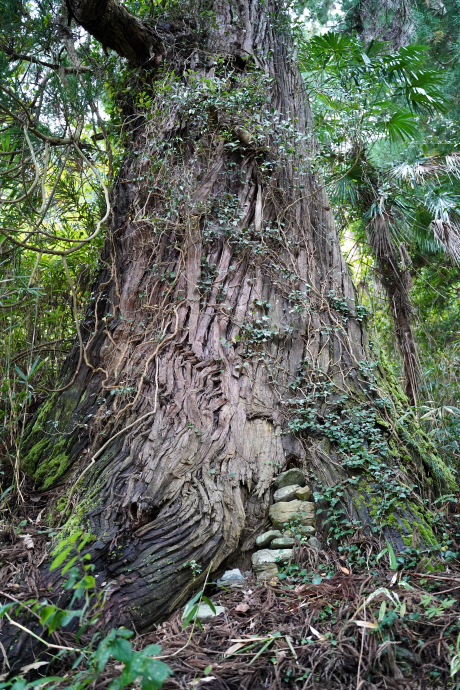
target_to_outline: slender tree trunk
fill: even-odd
[[[91,554],[102,579],[110,581],[107,620],[133,622],[138,630],[147,630],[186,600],[193,585],[188,561],[215,570],[236,554],[252,549],[256,536],[266,524],[274,477],[289,466],[302,466],[310,473],[336,541],[351,535],[364,550],[376,531],[402,549],[415,524],[422,524],[425,546],[434,539],[428,516],[419,498],[428,473],[443,469],[418,429],[398,420],[405,398],[376,353],[370,351],[350,276],[343,259],[323,185],[315,170],[315,148],[310,115],[296,62],[287,12],[272,0],[215,1],[212,5],[192,5],[189,16],[163,20],[166,49],[159,68],[132,72],[129,88],[119,97],[125,120],[126,157],[112,193],[113,209],[92,304],[84,325],[85,353],[75,381],[43,406],[30,430],[24,449],[24,467],[40,486],[67,481],[71,510],[64,516],[69,527],[86,525],[96,537]],[[66,366],[70,381],[79,355],[77,345]],[[340,497],[343,513],[333,502]]]
[[[411,324],[413,313],[410,296],[410,291],[412,280],[409,270],[404,264],[403,245],[397,248],[392,238],[389,219],[383,216],[379,216],[368,226],[368,237],[373,250],[378,274],[386,293],[391,314],[394,320],[396,339],[403,362],[404,374],[404,390],[410,404],[415,406],[419,397],[419,383],[421,376],[421,370],[416,343]]]

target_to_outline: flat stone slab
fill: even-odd
[[[268,564],[273,563],[275,564],[288,562],[292,555],[292,549],[264,549],[254,552],[251,559],[255,572],[260,572]]]
[[[295,500],[299,498],[297,495],[297,491],[303,489],[297,484],[292,485],[288,485],[280,488],[275,491],[274,496],[274,502],[287,501]]]
[[[262,581],[271,580],[276,577],[277,577],[279,573],[279,569],[277,564],[273,563],[268,563],[263,566],[260,566],[257,572],[254,568],[257,576],[257,579]]]
[[[270,546],[271,549],[284,548],[290,548],[294,546],[295,544],[295,539],[290,537],[282,537],[274,539]]]
[[[306,485],[306,486],[303,487],[299,487],[296,492],[296,497],[300,500],[308,501],[311,497],[312,493],[310,487]]]
[[[246,580],[239,569],[234,569],[225,571],[221,578],[217,580],[217,585],[222,587],[237,588],[241,588],[246,584]]]
[[[274,482],[274,486],[275,490],[276,490],[289,485],[293,485],[297,484],[301,487],[306,484],[306,480],[304,474],[301,470],[297,468],[293,468],[282,473],[277,476]]]
[[[323,548],[322,545],[320,541],[317,537],[313,536],[311,536],[308,540],[308,544],[312,547],[318,550],[320,550]]]
[[[299,524],[303,526],[314,526],[315,522],[315,507],[313,502],[303,501],[297,499],[289,502],[279,502],[271,505],[269,509],[269,516],[275,528],[283,530],[290,520],[294,520]]]
[[[269,545],[274,539],[282,536],[282,533],[278,530],[271,530],[263,533],[256,538],[256,545],[262,548]]]
[[[214,613],[209,605],[204,603],[200,603],[197,610],[196,616],[202,623],[211,620],[221,614],[224,613],[225,609],[223,606],[214,605],[215,613]]]

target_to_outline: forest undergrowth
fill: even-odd
[[[190,604],[204,601],[224,607],[224,612],[201,626],[194,609],[187,605],[148,634],[140,635],[122,628],[112,629],[102,625],[102,611],[112,583],[96,581],[85,548],[89,535],[61,533],[58,525],[47,525],[46,508],[60,498],[56,489],[38,493],[23,486],[24,503],[11,495],[8,502],[15,516],[2,514],[0,570],[0,593],[5,603],[0,610],[0,618],[19,621],[18,643],[38,634],[43,646],[25,667],[6,670],[0,681],[0,688],[18,690],[45,686],[48,690],[118,688],[210,688],[215,690],[305,688],[340,690],[385,688],[400,690],[459,688],[460,661],[460,567],[456,564],[424,557],[415,548],[399,555],[390,546],[364,568],[352,565],[329,546],[317,551],[299,534],[291,561],[282,568],[279,578],[259,584],[248,571],[242,589],[218,588],[208,571],[204,585],[197,576],[196,593]],[[67,591],[73,592],[72,601],[58,605],[49,603],[50,586],[45,586],[39,570],[47,561]],[[442,513],[456,533],[459,516],[457,512]],[[366,536],[357,534],[354,541],[365,546]],[[8,667],[6,652],[1,646],[4,661]],[[193,570],[194,579],[199,573],[199,568]],[[30,616],[25,625],[24,613]]]

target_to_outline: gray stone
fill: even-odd
[[[254,571],[259,572],[265,568],[268,563],[283,563],[289,561],[292,555],[292,549],[263,549],[253,553],[251,559]]]
[[[279,530],[271,530],[259,535],[256,539],[256,545],[262,548],[269,545],[273,539],[283,536]]]
[[[281,473],[277,476],[274,483],[275,490],[286,486],[291,485],[297,484],[302,487],[306,484],[304,473],[300,469],[294,468]]]
[[[294,546],[295,544],[295,539],[290,537],[279,537],[281,538],[277,538],[271,543],[270,547],[271,549],[284,548],[289,548]]]
[[[305,526],[314,526],[315,522],[315,510],[313,502],[294,500],[293,501],[276,503],[271,505],[269,509],[269,516],[275,529],[283,529],[290,520],[294,520],[299,524]]]
[[[301,487],[300,486],[296,492],[296,497],[300,500],[308,501],[311,497],[312,493],[310,487],[306,485],[307,486]]]
[[[221,578],[217,580],[217,585],[223,587],[236,588],[240,588],[244,586],[246,582],[244,578],[239,569],[234,569],[225,571]]]
[[[200,603],[197,610],[196,616],[202,623],[211,620],[220,614],[224,613],[225,609],[223,606],[214,605],[215,613],[214,613],[209,605],[204,603]]]
[[[293,484],[295,485],[290,485],[282,487],[274,492],[274,502],[286,501],[286,502],[297,499],[297,491],[302,488],[297,484]]]
[[[256,571],[257,579],[262,581],[271,580],[278,576],[279,572],[278,565],[274,563],[268,563],[263,566],[261,566],[259,570]]]
[[[322,549],[322,545],[320,541],[317,537],[313,536],[311,536],[308,540],[308,544],[314,548],[320,550]]]

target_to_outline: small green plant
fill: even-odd
[[[433,596],[428,594],[423,596],[421,600],[421,604],[425,607],[425,613],[427,617],[431,619],[436,616],[442,616],[446,609],[451,608],[455,604],[457,600],[453,598],[451,599],[444,599],[440,600]]]
[[[284,523],[283,527],[285,531],[290,531],[293,537],[302,543],[305,543],[311,534],[311,530],[309,528],[302,524],[302,520],[300,516],[292,516],[288,522]]]
[[[187,561],[182,564],[184,568],[188,567],[191,569],[192,573],[193,580],[195,581],[202,571],[202,567],[196,560],[192,559],[189,561]]]
[[[189,639],[191,639],[196,625],[202,630],[203,628],[201,623],[197,615],[198,613],[199,607],[202,602],[208,605],[213,613],[216,614],[216,610],[214,604],[208,597],[204,595],[205,590],[208,580],[212,565],[212,561],[206,573],[204,584],[201,590],[197,592],[191,600],[185,605],[182,617],[182,627],[183,631],[193,620],[193,623]],[[190,561],[190,563],[197,563],[194,561]]]
[[[387,540],[387,548],[383,549],[379,554],[376,559],[377,561],[387,553],[388,553],[390,570],[397,570],[400,564],[399,564],[392,546]]]
[[[204,595],[204,587],[186,604],[182,617],[182,627],[183,631],[193,620],[192,634],[196,624],[202,631],[203,627],[197,616],[200,604],[204,603],[208,605],[213,613],[216,614],[216,610],[214,604],[208,597]]]

